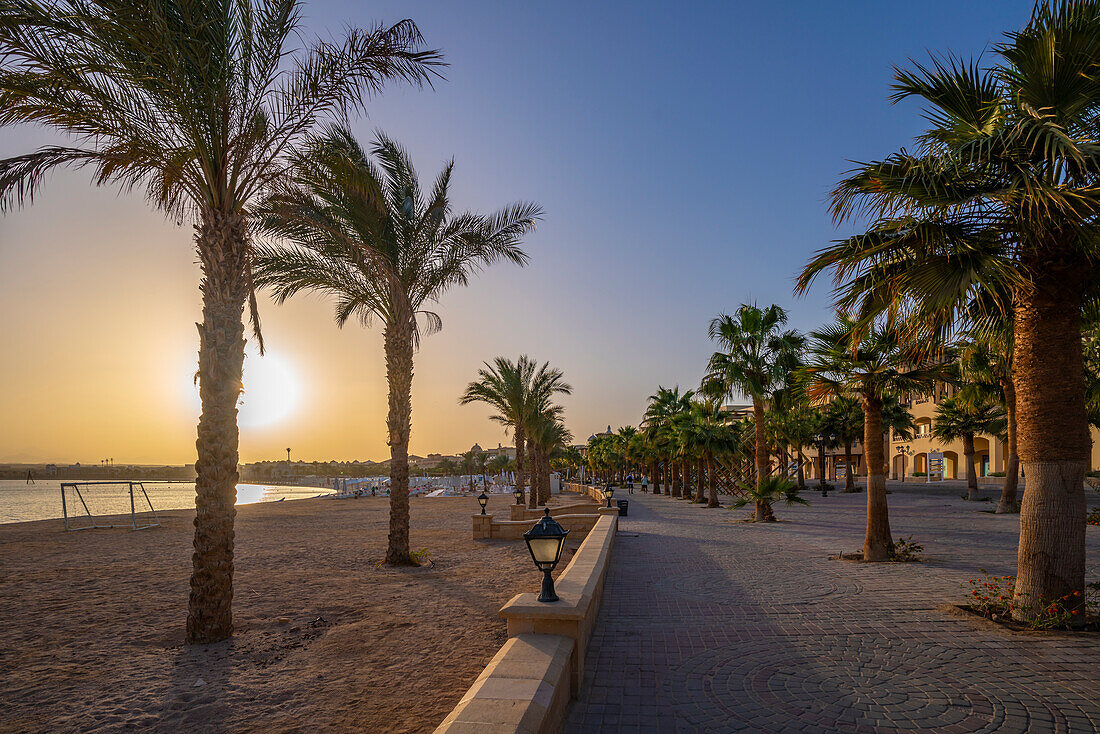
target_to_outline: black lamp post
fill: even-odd
[[[521,488],[517,487],[513,490],[513,494],[516,500],[516,505],[523,505],[524,492]]]
[[[551,517],[547,507],[543,518],[524,534],[524,539],[537,568],[544,573],[541,592],[536,601],[541,602],[553,602],[559,599],[555,592],[551,573],[559,562],[566,537],[569,531],[563,529],[561,525]]]
[[[605,488],[604,493],[606,500],[606,505],[609,509],[612,506],[611,503],[613,496],[614,490],[609,483]]]
[[[481,514],[484,515],[487,513],[485,511],[489,497],[483,492],[476,498],[481,507]]]

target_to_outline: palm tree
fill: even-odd
[[[912,439],[916,428],[913,416],[907,404],[903,404],[896,394],[889,393],[884,398],[881,411],[883,428],[887,435],[891,433],[895,434],[898,440],[908,441]],[[890,473],[888,457],[884,454],[883,472],[885,476]]]
[[[944,364],[933,361],[921,364],[922,358],[936,350],[932,345],[922,345],[920,355],[903,342],[903,333],[895,325],[873,325],[866,327],[839,313],[836,322],[811,333],[811,358],[803,369],[807,393],[811,399],[821,401],[830,396],[860,399],[864,413],[863,457],[868,475],[867,524],[864,545],[864,561],[884,561],[890,559],[893,543],[890,529],[885,487],[882,406],[889,396],[907,392],[920,392],[931,387],[936,378],[946,378],[947,370]]]
[[[485,403],[497,412],[490,418],[513,430],[516,446],[515,486],[523,493],[526,480],[526,437],[530,424],[549,409],[554,394],[571,394],[573,388],[565,382],[561,371],[544,362],[541,366],[523,354],[515,363],[501,356],[478,371],[478,379],[470,382],[458,401],[463,405],[479,402]],[[538,493],[533,482],[528,497],[528,507],[535,508],[538,503]]]
[[[478,379],[469,384],[459,399],[461,406],[476,402],[486,403],[497,412],[489,418],[512,430],[516,446],[515,469],[515,486],[522,494],[526,483],[526,408],[531,381],[537,368],[536,363],[524,354],[515,362],[499,356],[491,363],[486,363],[478,372]]]
[[[866,317],[896,308],[905,301],[959,308],[970,301],[974,288],[989,283],[1012,292],[1013,362],[1019,458],[1028,483],[1021,510],[1015,616],[1030,621],[1043,613],[1042,599],[1083,599],[1085,567],[1084,479],[1090,448],[1081,342],[1082,307],[1096,296],[1097,215],[1100,210],[1100,149],[1096,145],[1096,117],[1100,104],[1100,6],[1096,0],[1037,1],[1031,19],[1021,31],[1009,32],[995,50],[1000,60],[988,67],[951,59],[896,72],[895,101],[915,96],[925,101],[931,126],[921,137],[915,154],[904,151],[857,168],[833,193],[833,213],[838,220],[868,214],[877,218],[869,232],[832,245],[818,254],[801,275],[798,288],[805,289],[819,272],[834,269],[841,300]]]
[[[755,459],[758,483],[769,474],[769,455],[764,415],[766,399],[774,390],[785,383],[798,360],[805,339],[795,331],[783,329],[788,319],[787,312],[776,304],[761,308],[753,304],[742,304],[732,315],[722,314],[711,321],[709,335],[723,351],[715,352],[710,359],[703,382],[703,393],[718,400],[723,400],[733,395],[735,391],[748,395],[752,400],[756,434]],[[761,518],[771,512],[763,499],[756,509]]]
[[[831,400],[824,410],[830,435],[844,450],[846,466],[845,488],[843,492],[850,493],[859,491],[854,482],[855,472],[853,466],[853,444],[864,438],[865,415],[859,401],[855,398],[845,395],[841,395]],[[868,461],[864,448],[864,463]]]
[[[257,247],[255,261],[257,286],[270,289],[279,304],[300,292],[321,292],[336,299],[335,320],[341,327],[353,316],[366,326],[376,319],[382,322],[389,394],[387,423],[390,448],[390,520],[386,564],[415,565],[409,549],[408,448],[411,426],[411,394],[414,352],[422,335],[436,332],[443,326],[439,315],[424,308],[452,287],[467,285],[473,271],[503,259],[522,266],[527,257],[518,245],[542,214],[535,204],[517,204],[490,215],[451,213],[450,189],[453,161],[446,165],[425,198],[407,150],[379,132],[368,155],[348,130],[331,125],[322,136],[311,136],[305,149],[295,157],[291,172],[263,202],[261,222],[265,233],[280,243]]]
[[[649,402],[642,423],[643,428],[653,444],[664,457],[664,470],[657,480],[658,484],[664,483],[668,495],[675,497],[681,496],[680,476],[673,468],[674,446],[672,424],[673,417],[689,409],[694,392],[689,390],[682,395],[678,386],[671,388],[659,387],[656,393],[647,398]]]
[[[316,43],[306,52],[296,52],[302,3],[294,0],[273,3],[248,0],[201,2],[125,0],[102,2],[8,0],[0,8],[0,124],[39,123],[74,138],[78,146],[48,146],[0,161],[0,210],[30,199],[54,167],[92,166],[96,183],[143,189],[148,199],[170,217],[193,224],[201,275],[202,315],[197,376],[202,407],[197,434],[195,537],[186,640],[193,643],[213,642],[231,636],[233,551],[238,452],[237,412],[245,347],[243,316],[246,303],[262,350],[252,276],[251,205],[285,175],[288,157],[316,124],[362,108],[366,98],[392,79],[424,84],[440,60],[437,52],[421,50],[422,38],[412,21],[351,31],[343,40]]]
[[[773,504],[782,501],[788,506],[796,504],[808,505],[808,501],[800,496],[800,491],[796,483],[784,476],[777,475],[766,477],[761,481],[744,483],[741,487],[743,494],[733,502],[732,509],[740,509],[752,503],[756,504],[757,510],[752,517],[752,522],[775,522],[776,519],[771,509]],[[760,508],[766,508],[766,514],[760,515]]]
[[[572,435],[561,421],[562,410],[560,406],[553,407],[528,424],[528,441],[531,448],[532,480],[532,488],[537,497],[538,503],[544,505],[550,500],[550,463],[552,458],[572,440]]]
[[[1019,467],[1017,451],[1016,396],[1012,376],[1012,333],[1010,321],[998,313],[998,317],[985,320],[984,327],[973,330],[974,340],[963,345],[960,350],[960,375],[964,385],[959,394],[971,401],[997,401],[1003,406],[1006,420],[1006,444],[1005,481],[996,513],[1018,512],[1017,496]]]
[[[796,474],[796,481],[800,490],[806,489],[804,448],[813,445],[818,432],[815,411],[805,400],[794,394],[792,398],[782,413],[771,417],[771,421],[788,446],[794,449],[797,463]]]
[[[1002,409],[985,400],[969,401],[958,396],[945,399],[937,406],[932,431],[933,436],[944,442],[963,440],[968,486],[968,500],[975,501],[980,499],[976,474],[975,455],[975,434],[986,434],[999,437],[1004,433],[1007,421]]]
[[[537,445],[540,451],[536,468],[543,483],[542,490],[537,492],[533,481],[528,506],[533,509],[539,504],[545,504],[549,499],[549,476],[548,457],[541,452],[556,449],[558,439],[571,440],[571,435],[563,427],[557,428],[563,408],[553,404],[554,397],[559,394],[572,394],[572,386],[565,382],[560,369],[550,367],[549,363],[545,363],[533,373],[525,393],[523,414],[527,432],[532,434],[537,426],[544,432],[550,429],[550,435],[540,436],[544,442]],[[543,425],[549,415],[555,427]]]
[[[714,402],[694,401],[690,410],[678,424],[683,452],[696,459],[698,480],[694,502],[704,502],[704,476],[706,480],[707,508],[720,507],[717,495],[717,462],[719,458],[728,456],[737,450],[738,438],[736,431],[727,421],[727,417],[722,413],[720,404]]]

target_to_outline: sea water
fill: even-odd
[[[63,517],[61,485],[62,481],[38,479],[35,484],[28,484],[23,480],[0,480],[0,523],[10,523]],[[158,482],[146,480],[140,480],[154,510],[190,509],[195,507],[195,486],[193,482]],[[321,488],[239,483],[237,487],[237,505],[307,498],[330,493],[329,489]],[[96,485],[80,488],[93,513],[123,514],[129,512],[130,497],[126,482],[131,480],[121,479],[122,484]],[[83,507],[71,505],[80,501],[72,491],[68,489],[66,500],[70,517],[83,513]],[[148,507],[139,488],[135,484],[135,508],[137,512],[147,511]]]

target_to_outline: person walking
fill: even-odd
[[[641,489],[642,493],[647,493],[648,481],[648,477],[645,475],[643,475],[641,481]]]

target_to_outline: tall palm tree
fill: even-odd
[[[907,404],[903,404],[900,398],[895,393],[888,393],[884,398],[881,411],[884,432],[888,435],[892,433],[896,435],[898,440],[907,441],[912,440],[916,429],[914,418]],[[889,457],[885,455],[885,449],[889,446],[884,440],[884,459],[883,468],[884,476],[890,474]]]
[[[755,459],[758,483],[769,474],[769,455],[764,411],[767,398],[775,389],[784,384],[799,360],[805,339],[796,331],[783,329],[788,319],[787,312],[776,304],[761,308],[753,304],[743,304],[731,315],[721,314],[710,323],[709,335],[722,349],[710,358],[703,382],[703,393],[722,401],[739,391],[752,399],[756,434]],[[760,494],[762,504],[757,506],[757,517],[766,517],[771,511],[766,505],[766,494]]]
[[[738,435],[721,410],[720,404],[716,402],[694,401],[690,410],[678,424],[683,453],[696,458],[698,479],[695,501],[700,503],[704,501],[704,491],[708,508],[720,507],[717,495],[717,461],[736,452],[738,445]]]
[[[815,411],[803,397],[794,395],[781,414],[773,415],[770,420],[787,443],[794,451],[797,463],[796,472],[796,482],[799,489],[804,490],[806,486],[805,479],[805,448],[814,444],[817,428]]]
[[[453,161],[446,165],[425,197],[407,150],[379,132],[368,154],[347,129],[330,125],[321,136],[310,136],[305,149],[294,157],[291,172],[264,201],[260,210],[263,230],[276,243],[256,247],[255,280],[259,287],[270,289],[278,304],[301,292],[319,292],[335,298],[335,320],[340,327],[353,317],[368,326],[375,318],[382,323],[389,396],[387,422],[390,450],[390,518],[386,564],[415,565],[409,549],[408,450],[411,427],[411,395],[414,353],[422,334],[430,334],[443,327],[439,315],[424,308],[454,286],[467,286],[472,272],[503,259],[522,266],[528,258],[518,245],[542,214],[535,204],[517,204],[490,215],[451,212],[450,189]]]
[[[562,370],[550,367],[548,362],[542,365],[533,373],[525,394],[523,414],[527,432],[532,433],[537,426],[550,434],[542,436],[544,442],[539,444],[538,467],[539,477],[543,484],[540,490],[533,483],[528,506],[533,509],[539,504],[545,504],[549,499],[549,480],[548,465],[544,465],[548,458],[542,451],[550,452],[556,445],[556,439],[564,437],[564,426],[557,429],[563,409],[552,402],[558,394],[572,394],[572,386],[565,382]],[[541,425],[546,421],[548,416],[552,418],[550,426]],[[547,470],[543,478],[543,469]]]
[[[975,454],[975,436],[980,433],[1000,437],[1004,433],[1007,422],[1005,414],[1001,408],[986,400],[966,400],[959,396],[945,399],[937,406],[932,429],[932,435],[942,441],[949,442],[961,439],[963,443],[968,491],[968,500],[975,501],[980,499],[977,480]]]
[[[830,435],[844,450],[846,466],[845,488],[843,491],[848,493],[857,492],[853,463],[853,444],[864,439],[865,416],[859,400],[847,395],[840,395],[831,400],[824,410]],[[868,461],[866,449],[864,449],[864,463]]]
[[[490,419],[512,428],[516,446],[516,486],[522,493],[527,479],[526,440],[530,425],[552,408],[552,400],[555,395],[572,393],[572,387],[564,381],[562,372],[546,363],[540,365],[523,354],[515,363],[501,356],[478,371],[478,379],[470,382],[459,399],[460,404],[465,405],[477,402],[485,403],[497,411]],[[535,508],[539,501],[538,491],[533,481],[528,496],[528,507]]]
[[[642,422],[642,427],[663,456],[664,469],[658,479],[658,484],[664,483],[666,493],[674,497],[681,497],[679,473],[673,470],[674,445],[672,425],[673,417],[689,409],[695,391],[688,390],[681,394],[679,387],[669,388],[659,386],[657,392],[651,395]]]
[[[970,401],[988,402],[993,401],[1000,403],[1004,410],[1006,425],[1006,444],[1005,479],[996,513],[1016,512],[1018,508],[1017,497],[1019,470],[1019,461],[1017,451],[1016,395],[1013,383],[1012,335],[1011,322],[1001,312],[995,312],[995,318],[984,320],[983,326],[972,330],[973,340],[962,345],[960,349],[960,375],[963,385],[959,394]]]
[[[1100,6],[1096,0],[1042,0],[1024,29],[1008,33],[995,50],[1000,59],[986,68],[953,59],[897,71],[894,99],[921,98],[931,125],[914,153],[904,151],[857,168],[833,193],[833,213],[840,220],[865,213],[878,218],[870,231],[824,249],[807,267],[798,281],[802,290],[824,269],[835,270],[840,298],[865,316],[891,309],[908,298],[920,303],[966,304],[977,284],[995,284],[1012,292],[1013,364],[1020,461],[1028,483],[1021,510],[1015,616],[1027,620],[1043,614],[1042,599],[1083,599],[1085,566],[1084,479],[1090,448],[1080,336],[1082,307],[1096,295],[1097,229],[1100,210],[1100,149],[1096,145],[1096,120],[1100,105]]]
[[[392,80],[427,82],[439,55],[422,49],[422,38],[412,21],[349,32],[346,37],[296,52],[302,3],[295,0],[217,0],[206,2],[162,0],[8,0],[0,6],[0,126],[15,123],[41,124],[72,137],[76,146],[48,146],[0,161],[0,210],[30,199],[53,168],[92,166],[96,184],[143,189],[148,199],[172,218],[193,224],[201,275],[202,315],[197,376],[202,408],[197,434],[195,537],[187,628],[189,643],[211,642],[231,636],[234,522],[239,438],[237,420],[245,342],[243,316],[247,302],[262,351],[252,276],[251,205],[285,175],[288,156],[316,124],[362,108],[366,98]]]
[[[532,487],[539,503],[544,505],[549,501],[551,493],[550,478],[550,460],[572,441],[572,434],[565,426],[561,419],[562,410],[560,406],[553,406],[536,420],[531,421],[529,425],[528,441],[531,448],[532,477]]]
[[[931,345],[922,345],[919,353],[903,341],[903,334],[898,326],[875,324],[866,327],[839,313],[836,322],[811,333],[810,358],[803,369],[807,393],[812,399],[820,401],[832,396],[857,398],[861,402],[864,413],[863,457],[867,472],[867,524],[864,545],[864,561],[884,561],[890,559],[893,543],[890,528],[886,495],[882,408],[888,396],[908,392],[918,393],[930,388],[937,378],[945,379],[949,370],[942,361],[926,359],[936,349]]]
[[[469,383],[459,399],[461,406],[477,402],[485,403],[497,412],[489,418],[512,430],[516,446],[515,469],[515,486],[522,494],[526,485],[526,428],[527,404],[531,381],[537,369],[537,364],[524,354],[515,362],[503,357],[498,357],[491,363],[486,362],[478,372],[478,379]]]

